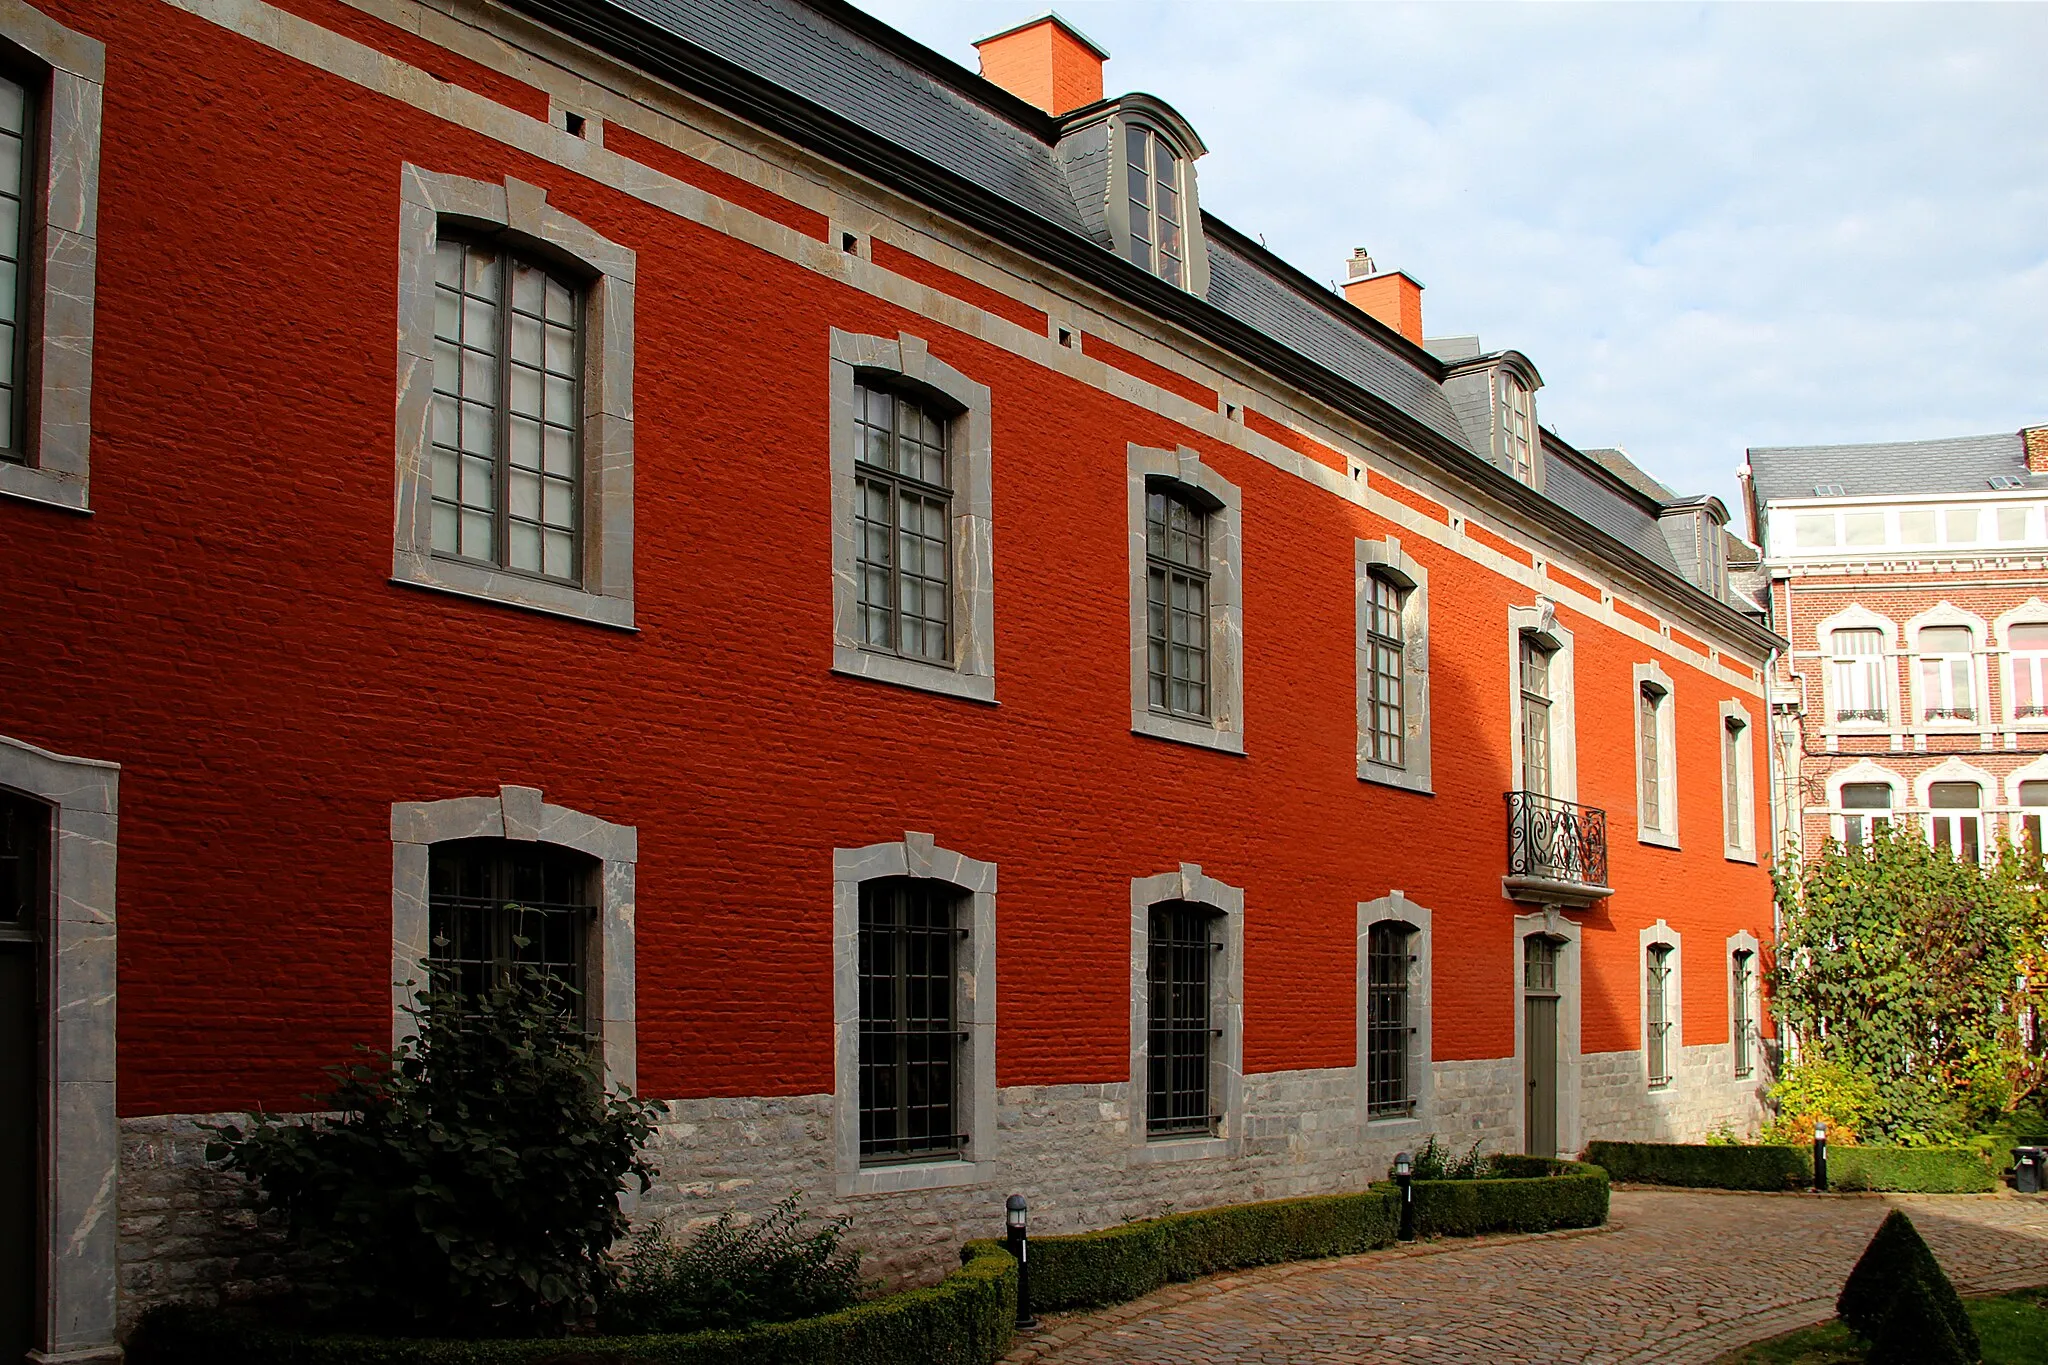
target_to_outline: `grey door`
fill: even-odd
[[[45,858],[50,822],[48,807],[0,791],[0,1361],[21,1361],[33,1346],[34,1306],[38,1275],[34,1252],[38,1220],[36,1192],[41,1166],[37,1055],[41,1018],[37,968]]]
[[[1557,1155],[1558,1049],[1558,1023],[1557,962],[1558,944],[1540,934],[1525,938],[1524,1024],[1525,1090],[1525,1150],[1532,1155],[1551,1156]]]

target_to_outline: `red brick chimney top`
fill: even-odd
[[[1055,116],[1101,100],[1104,96],[1103,66],[1109,54],[1059,16],[1050,12],[976,41],[984,78]]]
[[[2030,472],[2048,473],[2048,426],[2036,426],[2022,430],[2027,467]]]

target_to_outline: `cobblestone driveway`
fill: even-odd
[[[1833,1316],[1833,1298],[1876,1226],[1892,1206],[1906,1210],[1964,1292],[2048,1284],[2048,1200],[2016,1196],[1861,1196],[1755,1195],[1637,1189],[1615,1191],[1608,1228],[1534,1237],[1446,1241],[1343,1259],[1265,1268],[1172,1287],[1113,1310],[1055,1320],[1013,1349],[1008,1361],[1064,1365],[1122,1362],[1201,1363],[1411,1362],[1420,1365],[1586,1362],[1676,1365],[1711,1361],[1735,1347]]]

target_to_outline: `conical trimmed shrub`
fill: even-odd
[[[1874,1333],[1872,1347],[1866,1358],[1868,1365],[1974,1365],[1976,1354],[1965,1354],[1929,1286],[1917,1276],[1909,1278]]]
[[[1980,1359],[1981,1346],[1960,1299],[1946,1275],[1906,1214],[1894,1209],[1882,1223],[1845,1284],[1836,1304],[1839,1317],[1851,1330],[1868,1341],[1877,1341],[1886,1317],[1901,1299],[1912,1295],[1917,1284],[1944,1318],[1951,1336],[1966,1362]]]

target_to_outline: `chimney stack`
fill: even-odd
[[[2036,426],[2022,430],[2026,464],[2030,473],[2048,473],[2048,426]]]
[[[1423,343],[1421,304],[1422,284],[1404,271],[1380,272],[1365,247],[1358,247],[1348,263],[1348,278],[1343,287],[1344,296],[1355,306],[1398,332],[1406,339],[1419,346]]]
[[[1014,95],[1056,116],[1104,99],[1103,66],[1109,54],[1055,14],[1049,13],[980,39],[975,44],[981,60],[981,76]]]

